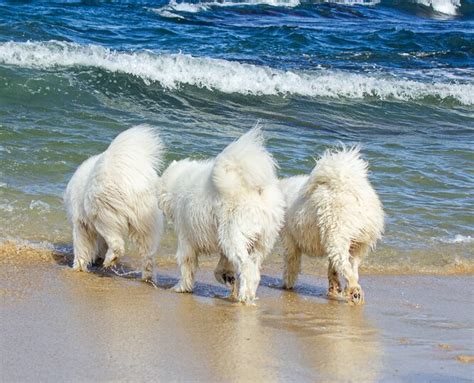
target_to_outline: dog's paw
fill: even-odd
[[[73,267],[72,265],[72,270],[77,271],[89,272],[88,266],[88,264],[82,260],[74,260]]]
[[[294,288],[295,283],[294,282],[284,281],[283,280],[282,288],[286,290],[293,290]]]
[[[153,282],[153,272],[146,270],[147,271],[142,271],[141,276],[142,281],[149,282]]]
[[[237,301],[246,305],[255,305],[257,300],[258,300],[258,297],[254,296],[256,295],[248,292],[244,294],[241,293],[237,295]]]
[[[192,287],[182,285],[181,283],[177,283],[176,285],[170,288],[170,290],[179,293],[191,293],[192,291]]]
[[[348,300],[348,302],[353,304],[356,305],[361,305],[365,303],[364,293],[362,289],[359,287],[355,287],[348,289],[346,292],[346,296]]]
[[[113,266],[117,263],[117,257],[113,257],[115,258],[105,258],[105,259],[102,265],[104,269],[105,268],[109,268]]]
[[[237,301],[242,304],[246,305],[247,306],[256,306],[256,301],[259,299],[256,297],[251,297],[245,296],[247,297],[239,297]]]
[[[327,297],[331,299],[340,299],[341,297],[341,291],[340,289],[335,287],[330,287],[332,288],[329,288],[327,293]]]
[[[217,272],[214,274],[217,281],[222,284],[231,286],[235,284],[235,273],[231,271],[224,271],[222,272]]]
[[[224,273],[222,277],[225,284],[234,285],[235,281],[235,275],[232,273]]]

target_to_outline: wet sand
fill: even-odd
[[[166,289],[176,282],[177,269],[168,258],[159,263],[157,287],[138,281],[127,266],[116,268],[116,273],[104,273],[97,267],[90,273],[77,273],[69,269],[70,256],[6,243],[0,247],[0,382],[56,381],[80,382],[89,381],[153,381],[260,382],[285,381],[310,382],[393,382],[469,382],[474,380],[474,305],[472,276],[382,275],[361,275],[366,295],[366,306],[358,307],[325,298],[326,283],[325,277],[303,273],[295,292],[280,290],[280,264],[271,262],[265,264],[258,302],[255,306],[245,306],[227,300],[228,290],[215,281],[212,274],[215,258],[205,259],[197,276],[198,283],[193,294],[177,294]]]

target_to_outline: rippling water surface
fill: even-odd
[[[370,261],[382,267],[440,270],[448,266],[472,265],[474,214],[473,182],[474,176],[474,2],[461,0],[341,1],[272,0],[172,1],[102,1],[0,2],[0,237],[59,243],[72,241],[61,202],[62,191],[75,168],[87,157],[103,150],[114,136],[133,124],[147,122],[161,128],[168,148],[168,160],[190,156],[203,158],[218,153],[226,144],[259,121],[265,126],[269,148],[281,165],[281,176],[311,171],[313,159],[338,142],[362,144],[364,154],[371,164],[371,178],[385,205],[387,216],[387,235]]]

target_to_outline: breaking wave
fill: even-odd
[[[444,243],[454,244],[463,243],[473,243],[474,241],[474,237],[473,237],[469,235],[462,235],[458,234],[451,238],[442,238],[440,241]]]
[[[205,57],[195,57],[185,54],[160,54],[149,51],[129,52],[116,51],[100,46],[51,41],[49,42],[28,42],[24,43],[10,42],[0,44],[0,64],[11,65],[48,70],[59,68],[98,68],[111,72],[128,74],[142,79],[146,84],[159,83],[163,88],[174,90],[186,85],[227,93],[237,93],[247,95],[297,95],[301,96],[358,99],[369,97],[385,100],[389,99],[402,100],[422,100],[429,97],[438,100],[453,100],[464,105],[474,105],[474,83],[468,83],[419,81],[378,74],[364,74],[335,70],[301,71],[285,71],[269,67]]]
[[[456,15],[461,4],[461,0],[413,0],[415,3],[431,8],[435,11],[441,13],[449,15]]]
[[[195,13],[208,10],[214,7],[256,6],[257,5],[264,5],[278,7],[296,7],[305,4],[317,4],[321,3],[340,4],[350,6],[357,5],[374,6],[385,2],[382,0],[242,0],[218,0],[200,1],[196,2],[171,0],[168,4],[153,10],[162,16],[167,17],[181,17],[175,12],[182,12]],[[458,11],[461,6],[461,0],[403,0],[398,3],[410,3],[420,5],[431,9],[436,12],[448,15],[457,15]],[[391,3],[387,2],[387,5]]]
[[[195,13],[208,10],[214,7],[234,7],[241,6],[264,5],[279,7],[295,7],[300,5],[300,0],[259,0],[237,1],[228,0],[220,1],[212,1],[192,3],[190,2],[179,2],[175,0],[171,0],[169,3],[159,8],[154,9],[152,10],[164,17],[175,17],[180,18],[180,16],[174,12],[180,12]]]

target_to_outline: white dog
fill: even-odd
[[[253,301],[260,279],[260,266],[263,258],[272,248],[282,224],[284,215],[284,200],[275,172],[276,164],[264,147],[264,140],[260,129],[256,127],[228,146],[216,158],[205,161],[198,161],[187,159],[171,163],[167,170],[163,173],[160,197],[160,205],[166,216],[173,221],[178,240],[177,259],[181,273],[180,281],[173,289],[178,292],[190,292],[193,288],[199,253],[218,253],[222,256],[215,273],[216,279],[223,284],[230,283],[233,288],[233,295],[241,302]],[[234,269],[238,278],[234,282]]]
[[[289,289],[293,288],[300,270],[302,253],[312,256],[327,256],[329,261],[328,273],[329,285],[328,295],[335,296],[341,292],[339,275],[343,276],[346,282],[345,294],[354,304],[362,304],[364,300],[363,292],[358,282],[358,268],[362,258],[370,248],[374,248],[377,240],[381,238],[384,227],[384,214],[382,205],[367,176],[368,163],[361,159],[358,147],[348,149],[344,147],[338,151],[330,150],[326,151],[309,176],[297,176],[281,180],[280,187],[284,193],[287,205],[286,221],[282,233],[283,244],[285,248],[285,268],[283,278],[284,287]]]
[[[97,257],[105,257],[103,267],[110,267],[124,252],[124,239],[127,234],[137,246],[140,254],[143,258],[142,278],[148,279],[153,277],[154,256],[158,249],[163,227],[162,213],[159,209],[157,196],[159,183],[158,172],[162,163],[163,145],[156,131],[144,124],[122,132],[112,142],[105,152],[88,159],[81,164],[69,182],[65,192],[64,200],[68,215],[73,227],[74,255],[73,269],[87,271],[90,264],[96,261]]]

